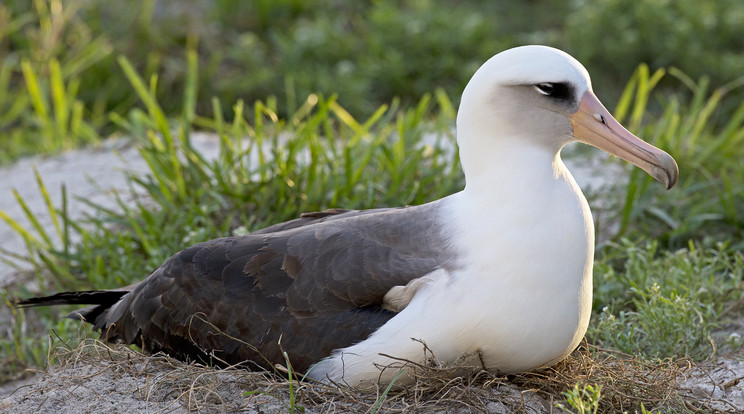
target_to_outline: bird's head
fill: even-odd
[[[670,189],[677,181],[678,169],[675,161],[670,155],[638,138],[618,123],[593,93],[589,74],[579,62],[565,52],[545,46],[523,46],[504,51],[491,58],[478,69],[464,90],[457,121],[461,154],[473,159],[474,163],[487,163],[488,151],[483,151],[482,145],[466,142],[471,139],[499,140],[486,143],[500,149],[502,145],[537,145],[557,154],[566,143],[578,140],[615,155],[641,168]]]

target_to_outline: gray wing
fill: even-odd
[[[447,267],[450,255],[431,210],[420,207],[363,211],[333,211],[312,214],[242,237],[229,237],[198,244],[175,255],[94,322],[110,338],[145,346],[150,351],[162,350],[180,357],[203,358],[209,353],[229,363],[251,360],[265,367],[285,362],[280,348],[287,352],[295,369],[303,371],[338,348],[345,347],[364,339],[396,314],[381,307],[385,293],[394,286],[401,286],[440,267]]]

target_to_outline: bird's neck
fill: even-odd
[[[570,282],[575,289],[590,276],[594,244],[594,230],[589,207],[584,196],[560,158],[559,152],[529,145],[515,144],[496,152],[483,151],[486,155],[461,153],[467,182],[464,190],[448,198],[444,208],[448,233],[463,262],[469,265],[468,277],[483,279],[483,283],[532,284],[549,290]],[[546,284],[544,279],[549,273],[553,284]]]
[[[568,173],[560,157],[560,148],[551,148],[517,138],[513,139],[503,139],[492,148],[460,149],[461,164],[466,178],[466,186],[464,192],[468,197],[480,199],[491,199],[495,202],[509,202],[505,197],[508,193],[512,200],[518,201],[518,195],[526,193],[540,191],[541,186],[546,186],[548,182],[554,181]]]
[[[584,196],[574,179],[560,158],[559,151],[536,145],[515,142],[497,149],[473,153],[461,152],[461,159],[466,177],[466,185],[463,191],[452,196],[447,202],[452,231],[466,240],[490,243],[496,235],[508,235],[509,243],[527,239],[532,244],[538,238],[549,245],[554,237],[557,245],[569,239],[584,246],[578,248],[585,252],[587,243],[593,244],[593,225],[589,208]],[[557,229],[565,230],[561,235]]]

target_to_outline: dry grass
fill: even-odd
[[[235,367],[218,369],[193,363],[187,364],[164,355],[148,356],[122,345],[106,344],[98,340],[85,339],[77,346],[59,345],[55,354],[54,381],[42,381],[31,388],[31,392],[51,395],[54,388],[73,394],[75,389],[85,389],[102,402],[117,401],[115,394],[123,392],[146,404],[147,412],[236,412],[260,409],[264,412],[486,412],[561,412],[555,405],[561,403],[568,407],[564,394],[578,384],[600,385],[602,390],[599,412],[640,412],[641,403],[649,411],[676,412],[710,412],[705,404],[688,392],[680,390],[679,384],[694,365],[689,359],[646,362],[631,356],[608,351],[584,344],[568,358],[551,368],[518,375],[498,376],[482,371],[466,376],[452,376],[460,372],[471,369],[477,358],[466,358],[453,366],[445,366],[430,360],[425,366],[401,360],[415,380],[411,385],[394,387],[389,390],[378,388],[363,391],[343,387],[337,388],[294,379],[291,383],[284,375],[267,372],[253,372]]]
[[[693,361],[686,358],[674,360],[646,361],[634,356],[595,347],[585,343],[568,358],[550,368],[514,376],[511,381],[523,387],[534,389],[545,395],[557,396],[577,384],[589,384],[601,386],[600,412],[630,412],[639,411],[641,404],[649,411],[678,412],[687,410],[696,411],[703,408],[692,395],[680,391],[679,383],[687,377],[686,373],[694,367]]]

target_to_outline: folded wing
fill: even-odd
[[[212,356],[231,364],[251,360],[265,367],[285,362],[281,350],[286,350],[295,369],[302,371],[330,354],[332,350],[348,346],[364,339],[396,314],[382,307],[384,295],[393,287],[401,286],[434,270],[451,264],[451,258],[430,209],[408,208],[357,211],[335,210],[319,213],[304,214],[301,218],[269,227],[246,236],[221,238],[198,244],[176,254],[130,291],[119,298],[107,298],[78,313],[100,330],[105,338],[142,346],[150,352],[164,351],[177,357],[205,359]],[[67,292],[27,305],[60,304],[60,295],[75,295]],[[92,303],[81,299],[70,303]]]

